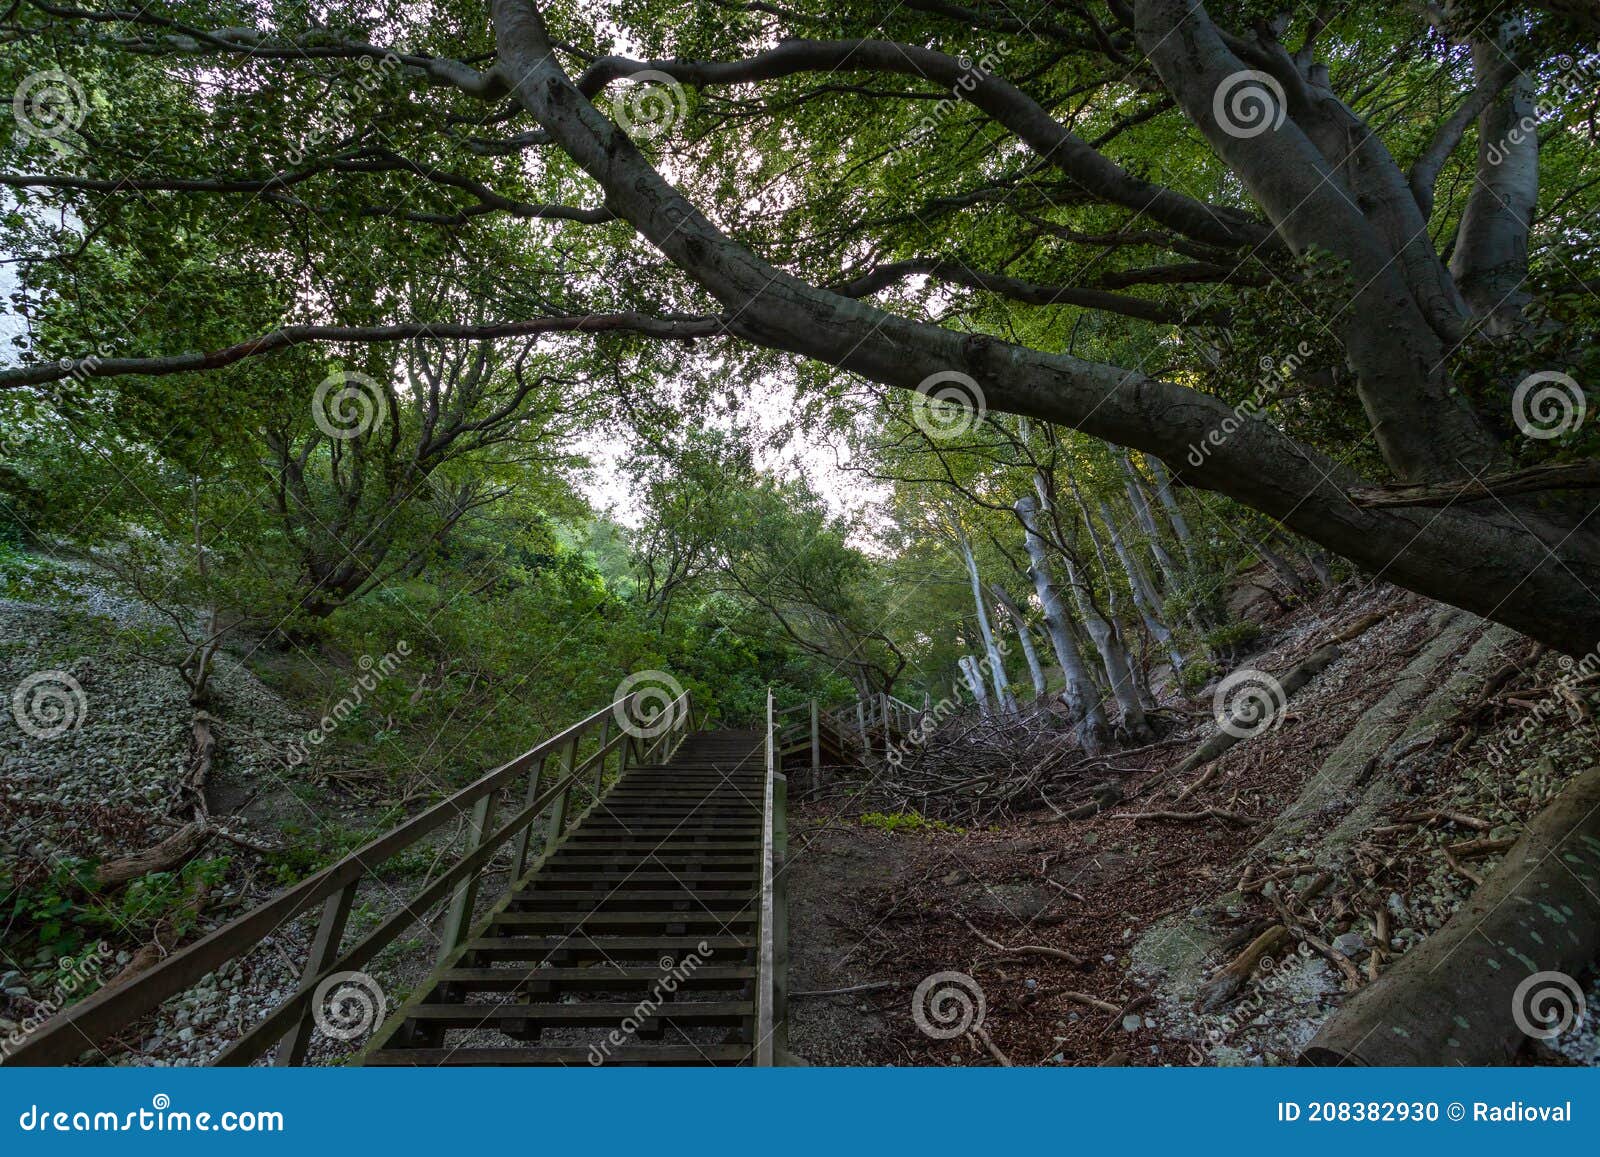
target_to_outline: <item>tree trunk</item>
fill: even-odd
[[[1009,680],[1003,664],[1003,657],[996,643],[983,596],[983,589],[974,555],[967,540],[963,537],[960,544],[969,575],[975,606],[977,623],[987,658],[987,664],[994,689],[996,703],[1001,711],[1016,712],[1017,705],[1009,689]]]
[[[1047,690],[1045,675],[1031,637],[1029,627],[1021,610],[1000,583],[991,583],[990,587],[997,600],[1006,611],[1014,624],[1033,684],[1036,699],[1044,697]]]
[[[1386,1065],[1478,1066],[1507,1064],[1526,1041],[1525,1024],[1544,1031],[1541,1019],[1581,992],[1576,982],[1600,952],[1600,782],[1600,768],[1589,768],[1573,778],[1555,800],[1536,816],[1496,870],[1443,927],[1404,955],[1383,977],[1360,991],[1325,1024],[1302,1053],[1303,1062],[1321,1065]]]
[[[1161,461],[1153,455],[1146,455],[1145,460],[1155,481],[1157,495],[1183,552],[1188,566],[1192,569],[1195,565],[1195,558],[1192,534],[1171,486],[1170,475]]]
[[[1140,479],[1127,454],[1125,450],[1118,456],[1125,476],[1126,492],[1137,522],[1148,541],[1148,545],[1169,586],[1174,588],[1181,585],[1181,576],[1176,565],[1162,543],[1160,532],[1145,496]]]
[[[982,675],[980,663],[972,656],[968,655],[960,657],[959,666],[969,690],[972,694],[981,714],[987,718],[991,714],[986,687]]]
[[[1029,573],[1044,612],[1047,632],[1065,681],[1062,697],[1074,724],[1080,745],[1088,754],[1099,754],[1108,743],[1108,727],[1100,702],[1100,696],[1071,632],[1071,623],[1051,575],[1046,544],[1038,532],[1034,499],[1024,496],[1014,507],[1025,530],[1025,546],[1030,559]]]
[[[1113,695],[1121,710],[1121,725],[1130,740],[1141,743],[1150,741],[1153,736],[1145,716],[1140,683],[1117,626],[1105,618],[1094,605],[1092,593],[1071,556],[1064,557],[1078,613],[1097,649]]]
[[[1168,654],[1175,672],[1181,672],[1184,666],[1184,656],[1177,646],[1172,632],[1160,615],[1161,599],[1144,567],[1128,548],[1116,526],[1111,510],[1101,501],[1100,510],[1115,552],[1128,579],[1134,602],[1150,634]]]

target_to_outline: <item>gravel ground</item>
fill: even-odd
[[[118,857],[146,848],[168,835],[188,816],[173,808],[174,792],[188,765],[192,711],[176,672],[109,645],[116,631],[152,625],[143,607],[103,590],[83,568],[71,565],[46,571],[56,589],[49,604],[0,599],[0,835],[0,858],[17,871],[39,871],[74,859]],[[291,739],[303,735],[310,721],[257,679],[238,658],[225,652],[218,656],[209,711],[219,719],[216,761],[209,790],[215,815],[239,836],[270,846],[282,841],[275,820],[291,820],[308,829],[320,822],[284,761]],[[155,1065],[199,1063],[286,996],[298,972],[290,964],[308,938],[315,914],[283,928],[257,951],[208,977],[108,1048],[85,1052],[86,1062]],[[0,959],[0,1035],[31,1022],[60,1002],[51,952],[30,959]],[[225,876],[209,895],[199,928],[220,924],[278,889],[275,881],[261,877],[262,858],[242,846],[217,840],[203,854],[230,859]],[[113,949],[99,976],[113,976],[147,940],[136,901],[128,900],[105,937]],[[254,801],[243,816],[217,811],[217,800]],[[349,1047],[319,1041],[318,1054],[334,1056]],[[408,969],[396,966],[387,982],[398,990]]]

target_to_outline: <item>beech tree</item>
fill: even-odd
[[[812,364],[924,394],[957,382],[976,404],[1076,429],[1164,462],[1173,485],[1223,493],[1379,575],[1577,653],[1600,638],[1600,531],[1594,523],[1595,441],[1583,387],[1596,381],[1593,114],[1593,8],[1561,2],[1287,6],[1166,0],[858,4],[462,3],[296,6],[251,1],[109,9],[20,0],[0,18],[19,129],[0,155],[12,197],[3,237],[22,278],[20,364],[0,372],[0,388],[86,395],[174,375],[230,376],[242,363],[310,343],[339,349],[427,336],[443,343],[588,333],[596,343],[695,342],[692,358],[731,378],[783,366],[813,384]],[[476,271],[454,307],[416,318],[382,287],[447,254]],[[194,310],[195,291],[221,287],[234,309]]]

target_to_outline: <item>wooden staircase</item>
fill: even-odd
[[[750,1064],[759,1061],[764,1043],[760,1003],[764,851],[769,835],[766,737],[759,731],[715,730],[691,734],[666,763],[631,768],[511,891],[483,925],[378,1033],[363,1058],[368,1065]]]

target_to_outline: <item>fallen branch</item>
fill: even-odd
[[[875,981],[847,987],[830,989],[798,991],[789,993],[790,998],[836,996],[871,992],[907,986],[904,981]]]
[[[91,890],[103,890],[116,887],[154,872],[169,871],[182,865],[204,846],[217,832],[210,824],[198,820],[188,824],[159,844],[122,858],[102,863],[95,872],[90,884]]]
[[[986,1028],[980,1023],[973,1026],[971,1033],[977,1037],[987,1049],[993,1058],[1003,1067],[1014,1067],[1013,1063],[1005,1053],[995,1044]]]
[[[965,926],[983,943],[996,951],[1013,955],[1032,955],[1061,960],[1076,965],[1083,964],[1083,958],[1065,950],[1044,946],[1029,945],[1013,947],[1005,945],[989,937],[980,931],[969,921],[962,919]]]
[[[1271,724],[1271,720],[1244,720],[1236,717],[1215,732],[1173,770],[1172,775],[1181,776],[1219,757],[1242,741],[1253,737]],[[1276,702],[1277,695],[1272,695],[1274,712],[1282,712],[1289,696],[1298,691],[1341,655],[1338,644],[1329,644],[1319,648],[1299,664],[1274,680],[1283,697],[1283,703]]]
[[[1436,507],[1547,490],[1600,487],[1600,463],[1582,462],[1539,466],[1484,477],[1456,481],[1379,487],[1355,487],[1348,492],[1355,506],[1371,508],[1396,507]]]
[[[1274,949],[1288,936],[1288,930],[1283,924],[1275,924],[1255,938],[1241,953],[1200,986],[1197,994],[1196,1009],[1205,1012],[1214,1011],[1233,997],[1245,984],[1261,959]]]
[[[1146,821],[1161,820],[1183,822],[1194,822],[1210,819],[1218,819],[1243,825],[1255,822],[1255,818],[1237,813],[1218,807],[1210,807],[1194,812],[1156,811],[1137,813],[1126,813],[1116,818],[1132,819],[1135,823]]]

